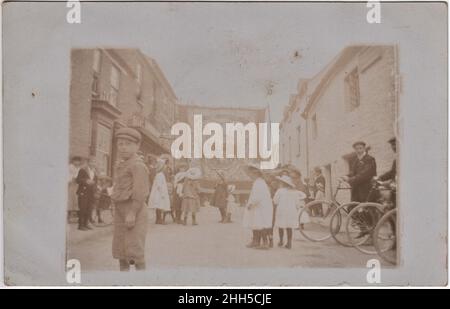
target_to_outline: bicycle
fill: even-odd
[[[342,186],[344,182],[340,180],[332,196],[331,200],[317,200],[307,203],[299,213],[299,231],[305,238],[311,241],[316,242],[324,241],[332,237],[340,244],[347,245],[337,237],[342,225],[343,217],[338,209],[344,210],[350,207],[354,207],[360,203],[356,202],[352,202],[341,204],[336,198],[340,190],[350,190],[350,186]],[[326,212],[320,216],[312,216],[316,208],[323,209],[326,205]]]
[[[381,258],[387,262],[395,265],[397,262],[397,253],[396,228],[397,210],[393,209],[384,214],[375,227],[373,239],[375,248],[378,254]]]
[[[346,224],[346,230],[349,243],[359,251],[368,254],[379,254],[382,258],[384,253],[392,249],[396,242],[395,229],[395,222],[391,217],[397,212],[390,212],[395,206],[395,200],[391,199],[396,190],[389,186],[386,187],[385,183],[378,181],[373,181],[371,192],[378,192],[382,196],[380,203],[372,202],[361,203],[352,209],[348,215],[349,219]],[[388,241],[393,242],[394,243],[386,247],[382,247],[382,241]],[[352,237],[353,234],[350,228],[358,230],[358,236]],[[390,225],[388,229],[385,225],[386,224]],[[391,231],[386,233],[386,230]],[[389,213],[388,217],[385,216]]]

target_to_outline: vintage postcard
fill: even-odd
[[[446,285],[447,279],[447,6],[443,2],[385,2],[78,2],[19,3],[14,1],[3,4],[3,31],[4,225],[5,285],[136,285],[243,286]]]

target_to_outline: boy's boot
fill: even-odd
[[[258,231],[254,230],[251,232],[253,233],[251,242],[245,246],[249,247],[247,248],[254,248],[256,246],[256,242],[257,236]]]
[[[288,240],[286,246],[285,246],[287,249],[291,249],[292,245],[292,229],[288,228],[290,229],[287,229],[287,236]]]
[[[120,259],[119,262],[120,271],[129,271],[130,269],[130,265],[128,261],[126,260],[124,260]]]
[[[282,247],[283,245],[284,232],[282,228],[279,228],[279,238],[278,247]]]

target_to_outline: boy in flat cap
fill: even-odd
[[[119,259],[120,271],[129,271],[131,265],[135,265],[136,270],[145,270],[145,242],[147,227],[147,214],[145,204],[147,198],[149,194],[149,176],[147,168],[143,160],[137,154],[140,146],[141,136],[139,132],[131,128],[120,128],[116,134],[118,155],[120,160],[116,167],[114,181],[114,189],[111,197],[115,204],[114,227],[113,246],[112,250],[114,259]]]

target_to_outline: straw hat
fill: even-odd
[[[295,184],[292,181],[291,177],[284,175],[283,176],[279,177],[281,176],[276,177],[278,180],[288,185],[293,188],[295,188]]]
[[[196,180],[200,178],[202,174],[200,169],[198,168],[193,167],[189,169],[185,172],[185,177],[192,180]]]
[[[186,176],[186,172],[181,172],[177,173],[174,177],[174,183],[178,183],[182,181]]]
[[[261,172],[259,164],[254,163],[250,163],[244,166],[245,171],[256,171],[261,173]]]
[[[233,193],[235,190],[236,186],[234,185],[229,185],[228,188],[228,193]]]

